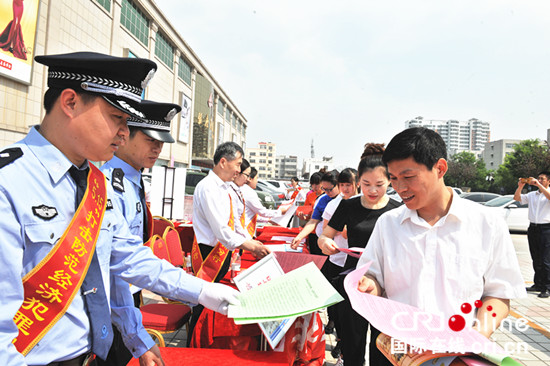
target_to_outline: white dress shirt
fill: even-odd
[[[229,182],[228,184],[230,188],[229,190],[232,200],[233,208],[236,221],[235,222],[235,232],[245,238],[245,240],[249,240],[253,238],[246,229],[246,219],[244,226],[241,222],[241,217],[245,209],[245,205],[248,205],[248,203],[245,204],[245,200],[240,187],[233,182]]]
[[[528,204],[528,218],[531,223],[540,224],[550,223],[550,200],[548,200],[544,194],[537,190],[538,191],[533,191],[526,194],[521,194],[521,204]]]
[[[228,224],[230,213],[230,195],[232,190],[229,185],[221,179],[211,170],[208,175],[198,183],[195,189],[193,199],[193,228],[198,243],[208,245],[214,247],[218,241],[230,250],[235,249],[243,244],[246,240],[244,235],[239,233],[238,228],[241,226],[235,204],[233,204],[233,210],[236,232],[231,229]]]
[[[460,308],[463,303],[471,303],[487,296],[508,299],[526,296],[525,289],[517,258],[507,226],[503,218],[477,203],[459,197],[453,193],[453,200],[448,213],[432,226],[417,215],[417,211],[408,209],[405,205],[385,213],[379,218],[365,251],[358,262],[358,267],[372,260],[368,273],[374,276],[385,291],[387,298],[417,307],[427,312],[442,314],[446,317],[461,313]]]
[[[279,210],[271,210],[264,207],[261,202],[255,190],[246,184],[241,187],[241,192],[243,195],[245,202],[245,220],[247,226],[256,214],[261,217],[269,219],[282,214]]]
[[[334,199],[328,203],[322,216],[323,220],[327,220],[329,222],[337,208],[344,197],[340,194]],[[342,267],[344,266],[347,256],[347,254],[343,252],[339,252],[329,256],[329,260],[336,265]],[[347,239],[343,237],[339,231],[333,239],[336,244],[339,248],[348,248],[348,243]],[[316,228],[323,227],[323,223],[319,223]],[[321,232],[322,235],[322,229]],[[320,234],[317,235],[320,236]]]

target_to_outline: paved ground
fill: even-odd
[[[502,346],[511,349],[519,349],[519,352],[514,353],[514,357],[527,366],[550,365],[550,299],[541,299],[537,297],[537,293],[529,293],[526,298],[512,301],[511,312],[506,327],[500,329],[493,335],[493,339]],[[532,285],[533,272],[526,235],[512,235],[524,279],[527,286]],[[184,347],[187,336],[185,328],[176,332],[165,335],[166,346]],[[336,343],[334,335],[326,335],[326,366],[334,365],[336,360],[332,358],[330,352]],[[146,295],[147,301],[157,301],[157,297]],[[520,330],[516,329],[516,325],[526,323],[525,327],[520,326]],[[326,324],[326,311],[323,315]]]

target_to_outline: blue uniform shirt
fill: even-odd
[[[318,200],[317,204],[316,204],[311,218],[317,220],[322,221],[322,215],[327,205],[333,198],[326,194],[323,194]]]
[[[131,233],[143,238],[144,226],[145,226],[143,212],[146,208],[142,207],[140,198],[141,176],[141,172],[137,170],[127,163],[119,158],[114,156],[111,160],[105,163],[100,169],[105,175],[107,179],[107,184],[112,186],[112,178],[113,170],[117,168],[121,169],[124,173],[123,182],[123,187],[124,191],[114,190],[114,194],[111,198],[116,208],[120,209],[129,226]]]
[[[0,365],[42,365],[57,361],[71,359],[91,349],[89,320],[84,308],[83,296],[78,292],[66,312],[31,351],[24,358],[13,346],[12,341],[19,333],[13,318],[23,302],[22,277],[38,264],[49,252],[62,235],[74,215],[76,186],[67,171],[73,164],[33,127],[25,139],[7,148],[21,148],[23,155],[0,169],[0,245],[0,267],[2,271],[0,278],[0,350]],[[142,238],[131,234],[126,223],[118,209],[106,210],[96,248],[102,272],[105,289],[110,298],[113,321],[125,335],[126,344],[134,355],[143,353],[152,346],[150,337],[144,333],[139,312],[134,307],[128,284],[110,286],[110,275],[119,276],[128,282],[178,300],[197,303],[204,282],[155,257],[150,249],[141,245]],[[57,214],[46,219],[39,216],[33,208],[42,205],[54,208]],[[108,198],[113,197],[113,193],[108,184],[107,191]]]

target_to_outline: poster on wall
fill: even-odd
[[[39,0],[0,0],[0,74],[7,77],[26,84],[30,84],[35,46],[35,39],[37,25]]]
[[[189,135],[191,104],[191,99],[185,95],[182,94],[182,99],[181,103],[182,109],[180,113],[180,119],[178,139],[181,142],[185,143],[189,143]]]

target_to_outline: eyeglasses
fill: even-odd
[[[335,186],[330,187],[332,188],[327,188],[321,187],[321,191],[322,190],[327,193],[332,191],[335,187]]]
[[[243,172],[239,173],[245,176],[249,179],[250,179],[250,175]]]

